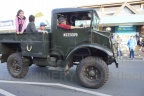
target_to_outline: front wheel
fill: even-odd
[[[15,53],[11,54],[8,58],[7,63],[7,67],[8,71],[12,77],[17,78],[22,78],[28,73],[29,67],[26,63],[25,65],[23,58],[22,60],[22,57],[20,53]]]
[[[81,61],[77,67],[76,71],[77,77],[80,82],[82,86],[90,88],[96,88],[96,89],[101,87],[101,86],[105,84],[108,78],[109,70],[107,64],[101,59],[97,57],[87,57],[85,58]]]

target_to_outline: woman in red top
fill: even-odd
[[[16,30],[17,34],[22,34],[24,31],[26,27],[26,17],[24,15],[24,11],[23,10],[19,10],[17,13],[16,17],[15,21],[16,19]]]

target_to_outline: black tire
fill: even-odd
[[[12,77],[17,78],[21,78],[25,77],[28,72],[29,68],[30,67],[26,64],[25,64],[23,59],[22,58],[21,54],[19,53],[14,53],[10,55],[7,60],[7,67],[8,71]]]
[[[107,64],[101,59],[97,57],[87,57],[83,59],[79,64],[76,69],[76,71],[77,77],[82,86],[90,88],[92,88],[96,89],[102,87],[106,82],[108,78],[109,72],[109,70]]]

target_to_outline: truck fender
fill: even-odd
[[[93,48],[98,49],[106,53],[107,55],[112,56],[113,56],[113,52],[107,48],[102,46],[93,45],[91,44],[92,45],[88,44],[84,44],[86,45],[81,45],[75,48],[70,52],[69,53],[66,58],[66,61],[69,61],[73,55],[74,52],[82,48]]]

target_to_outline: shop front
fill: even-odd
[[[134,36],[135,38],[136,32],[136,26],[116,26],[115,29],[115,39],[117,35],[118,37],[118,35],[122,38],[123,44],[127,44],[128,40],[130,37],[130,36]]]

